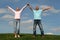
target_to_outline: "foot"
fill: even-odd
[[[20,38],[20,35],[18,35],[18,38]]]
[[[17,35],[15,35],[15,38],[17,38]]]

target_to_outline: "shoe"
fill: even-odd
[[[15,35],[15,38],[17,38],[17,35]]]
[[[20,35],[18,35],[18,38],[20,38]]]

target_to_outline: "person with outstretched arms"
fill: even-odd
[[[49,10],[51,7],[50,6],[45,8],[39,9],[39,8],[38,4],[35,8],[34,10],[29,3],[27,4],[28,6],[31,10],[33,12],[34,18],[33,30],[33,34],[34,36],[32,37],[36,37],[36,29],[37,25],[38,25],[41,32],[41,36],[44,37],[44,32],[43,27],[41,21],[42,18],[41,17],[42,12],[46,10]]]
[[[20,26],[21,14],[23,10],[28,6],[26,5],[24,6],[20,9],[17,7],[16,10],[13,9],[9,6],[7,6],[9,10],[13,12],[14,16],[15,25],[14,30],[15,37],[14,35],[15,38],[20,37],[19,32],[20,34]]]

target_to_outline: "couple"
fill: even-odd
[[[16,10],[15,10],[8,6],[8,9],[12,11],[15,15],[15,19],[14,17],[15,21],[14,33],[15,35],[14,36],[15,38],[20,37],[19,32],[20,34],[20,17],[23,10],[28,6],[34,14],[34,18],[33,31],[33,37],[37,36],[36,35],[36,26],[38,25],[41,32],[41,36],[44,37],[44,33],[43,28],[41,22],[41,13],[46,10],[50,9],[52,7],[48,7],[40,9],[39,10],[39,6],[36,6],[35,9],[32,8],[30,4],[26,4],[25,6],[20,9],[17,7]]]

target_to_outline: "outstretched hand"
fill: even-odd
[[[28,6],[31,4],[27,3],[27,7]]]
[[[48,5],[47,9],[51,9],[53,7],[49,6]]]

